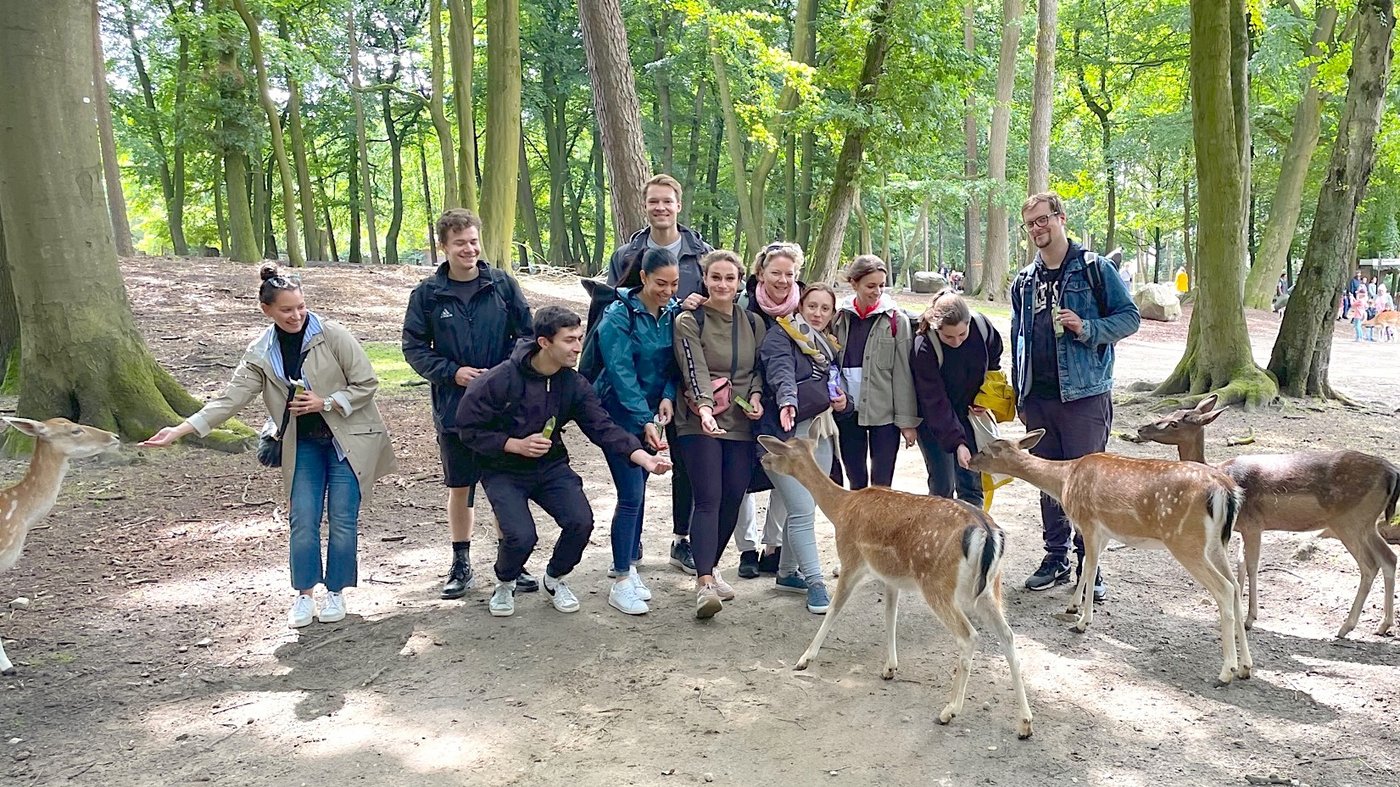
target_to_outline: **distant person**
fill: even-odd
[[[1288,294],[1289,290],[1286,273],[1281,273],[1276,284],[1275,296],[1282,296]]]
[[[272,323],[247,348],[224,392],[177,426],[163,428],[141,445],[162,448],[191,433],[205,436],[260,395],[269,417],[262,433],[279,437],[282,481],[288,498],[290,583],[297,594],[288,613],[288,627],[301,628],[316,619],[328,624],[346,618],[345,588],[357,586],[358,518],[362,502],[368,499],[377,479],[396,470],[392,446],[374,399],[379,384],[366,353],[349,330],[307,309],[299,280],[279,273],[275,263],[263,264],[258,297],[262,312]],[[323,564],[320,531],[323,514],[327,517],[327,548]],[[327,590],[318,611],[312,594],[318,583]]]
[[[1114,344],[1139,330],[1140,315],[1122,282],[1099,257],[1087,258],[1085,249],[1066,236],[1066,211],[1061,197],[1053,191],[1030,196],[1021,207],[1022,230],[1037,249],[1035,260],[1020,271],[1011,285],[1012,385],[1016,391],[1021,418],[1028,430],[1045,429],[1045,434],[1030,452],[1050,461],[1072,459],[1105,450],[1112,420]],[[1073,530],[1058,501],[1042,492],[1041,509],[1045,555],[1039,567],[1024,583],[1029,590],[1045,590],[1070,581],[1068,554]],[[1102,601],[1108,591],[1100,573],[1094,580],[1094,599]],[[1072,541],[1082,567],[1085,546],[1077,535]],[[1178,271],[1179,286],[1186,273]]]
[[[475,493],[480,474],[478,457],[456,432],[455,416],[467,386],[488,369],[508,359],[517,339],[530,336],[532,317],[517,281],[481,258],[481,219],[469,210],[457,208],[441,213],[434,230],[445,259],[433,276],[423,280],[411,293],[403,324],[401,341],[403,353],[411,368],[431,384],[433,417],[447,497],[447,517],[453,558],[440,595],[445,599],[462,598],[475,581],[469,554],[475,523]],[[538,583],[526,573],[516,586],[523,592],[538,590]]]
[[[1365,290],[1361,289],[1352,295],[1348,316],[1354,328],[1354,341],[1359,342],[1363,340],[1363,322],[1367,319],[1368,301]]]
[[[1175,287],[1178,293],[1185,293],[1189,291],[1190,285],[1189,276],[1184,267],[1179,267],[1176,272],[1175,277]]]
[[[609,454],[620,455],[649,472],[659,474],[669,470],[669,461],[646,452],[637,438],[613,423],[585,378],[574,369],[582,348],[584,331],[580,317],[561,306],[545,306],[535,314],[532,332],[534,343],[519,342],[508,362],[499,364],[474,380],[462,398],[455,420],[463,441],[480,454],[481,482],[495,512],[501,535],[494,569],[497,582],[488,607],[491,616],[504,617],[514,615],[516,583],[539,538],[529,504],[533,502],[558,523],[561,531],[541,584],[554,608],[561,613],[577,613],[581,603],[563,579],[578,565],[593,529],[593,512],[580,477],[571,468],[561,432],[568,423],[577,423],[587,438]]]

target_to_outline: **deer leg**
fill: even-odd
[[[1231,682],[1239,665],[1238,653],[1236,647],[1236,630],[1235,611],[1239,602],[1238,587],[1231,579],[1228,573],[1222,574],[1210,555],[1208,544],[1202,553],[1172,554],[1194,578],[1203,585],[1215,600],[1219,611],[1223,661],[1221,670],[1216,683],[1217,687],[1226,686]]]
[[[984,619],[992,626],[1001,642],[1004,654],[1007,660],[1018,707],[1018,718],[1017,735],[1019,739],[1026,739],[1032,736],[1032,715],[1028,703],[1014,641],[1014,634],[1004,617],[999,598],[994,596],[987,596],[982,603]]]
[[[1394,618],[1394,605],[1396,562],[1396,558],[1389,546],[1377,532],[1373,531],[1367,534],[1374,554],[1382,572],[1384,588],[1384,609],[1382,622],[1376,633],[1383,636],[1388,634],[1393,624]]]
[[[10,676],[16,674],[16,670],[4,651],[3,644],[3,637],[0,637],[0,675]]]
[[[1252,674],[1252,656],[1249,650],[1246,631],[1244,608],[1241,588],[1235,571],[1230,570],[1228,551],[1224,546],[1217,550],[1211,545],[1207,545],[1207,557],[1218,572],[1233,585],[1232,591],[1233,629],[1237,650],[1237,663],[1236,676],[1241,679],[1248,679]]]
[[[1243,624],[1245,629],[1251,629],[1258,615],[1258,574],[1262,542],[1262,530],[1252,525],[1241,529],[1243,552],[1243,562],[1239,568],[1238,574],[1248,573],[1248,611]],[[1244,578],[1239,576],[1239,586],[1243,589]]]
[[[901,591],[887,583],[885,600],[886,606],[885,614],[886,624],[886,660],[881,676],[884,680],[890,680],[894,678],[898,663],[896,645],[896,633],[899,595]]]
[[[1355,543],[1349,538],[1342,538],[1343,533],[1334,527],[1333,532],[1338,535],[1344,545],[1357,562],[1361,575],[1361,580],[1357,593],[1346,620],[1337,633],[1337,638],[1344,638],[1353,630],[1359,620],[1366,599],[1379,568],[1374,554],[1364,536],[1360,543]]]
[[[1094,605],[1092,591],[1098,568],[1100,555],[1107,540],[1102,543],[1095,537],[1085,535],[1085,558],[1077,587],[1080,606],[1080,617],[1071,630],[1081,634],[1086,632],[1093,619],[1093,609]]]
[[[833,597],[832,604],[812,642],[794,666],[794,670],[805,670],[811,659],[815,658],[834,621],[839,615],[863,578],[864,570],[854,564],[847,563],[845,574],[839,580]]]
[[[945,725],[962,712],[973,655],[976,647],[977,635],[966,615],[960,610],[941,604],[937,606],[930,604],[937,615],[957,641],[959,650],[955,667],[953,686],[948,703],[939,714],[938,722]]]

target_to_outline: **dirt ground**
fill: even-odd
[[[278,481],[251,458],[188,447],[154,451],[125,447],[120,456],[76,463],[52,514],[31,533],[25,556],[0,581],[0,629],[20,675],[0,680],[0,770],[8,784],[213,784],[536,785],[562,784],[1229,785],[1271,775],[1310,785],[1400,785],[1399,642],[1373,635],[1381,616],[1379,582],[1352,637],[1334,640],[1357,585],[1357,568],[1336,541],[1275,533],[1265,538],[1261,618],[1250,637],[1257,667],[1253,680],[1213,689],[1220,656],[1216,614],[1205,593],[1166,553],[1116,548],[1104,560],[1111,595],[1086,636],[1056,620],[1069,590],[1029,594],[1020,585],[1041,557],[1037,495],[1020,481],[999,492],[993,514],[1010,535],[1004,586],[1035,717],[1035,737],[1017,742],[1008,674],[993,635],[984,638],[974,665],[965,713],[945,728],[934,721],[952,681],[952,641],[919,600],[904,599],[898,678],[882,681],[883,619],[879,586],[865,585],[808,671],[790,669],[822,620],[766,580],[736,580],[732,550],[722,565],[741,595],[711,622],[693,620],[692,580],[667,565],[669,481],[652,481],[641,569],[656,595],[650,615],[631,619],[606,606],[611,484],[599,452],[570,429],[568,443],[593,500],[598,524],[583,563],[571,579],[584,604],[580,614],[561,616],[538,597],[521,596],[513,619],[489,618],[485,580],[462,602],[436,598],[448,561],[442,492],[426,387],[398,387],[379,394],[402,471],[381,481],[361,519],[361,586],[348,594],[351,615],[342,623],[287,630],[286,518]],[[135,312],[154,353],[198,396],[220,390],[246,342],[261,329],[253,268],[220,261],[140,259],[123,266]],[[1259,413],[1229,413],[1218,422],[1208,450],[1217,461],[1233,453],[1351,447],[1395,458],[1400,344],[1355,344],[1339,329],[1332,362],[1333,382],[1368,405],[1362,410],[1298,403]],[[308,303],[368,340],[396,340],[407,293],[427,269],[311,268],[303,274]],[[1186,323],[1151,325],[1119,346],[1116,430],[1128,430],[1152,417],[1127,386],[1164,377],[1181,353]],[[582,305],[582,290],[571,280],[525,278],[534,305],[560,299]],[[489,576],[494,547],[489,506],[482,502],[473,558],[479,577]],[[926,489],[919,455],[902,451],[896,487],[917,493]],[[1265,361],[1278,323],[1270,314],[1250,316],[1257,355]],[[1168,448],[1112,441],[1110,451],[1168,457]],[[823,555],[834,562],[831,524],[818,517]],[[0,461],[0,484],[20,477],[23,463]],[[1226,449],[1226,439],[1251,433],[1254,445]],[[11,612],[7,601],[29,597],[29,609]],[[256,404],[244,418],[261,423]]]

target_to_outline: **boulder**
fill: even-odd
[[[914,292],[930,294],[937,293],[948,286],[948,282],[943,276],[936,272],[924,271],[915,271],[913,275],[913,282],[912,287]]]
[[[1149,284],[1143,286],[1134,293],[1134,301],[1143,319],[1168,322],[1179,320],[1182,314],[1180,299],[1169,285]]]

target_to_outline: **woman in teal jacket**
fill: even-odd
[[[641,262],[641,286],[620,291],[619,300],[610,305],[601,317],[596,336],[603,366],[594,386],[604,407],[617,425],[640,438],[645,447],[658,451],[667,447],[661,432],[672,419],[675,395],[673,342],[674,318],[680,304],[674,299],[681,273],[675,257],[663,247],[646,251]],[[609,594],[609,604],[625,614],[645,614],[651,594],[632,565],[639,558],[647,473],[624,456],[604,453],[618,493],[611,531],[613,565],[608,574],[617,579]]]

